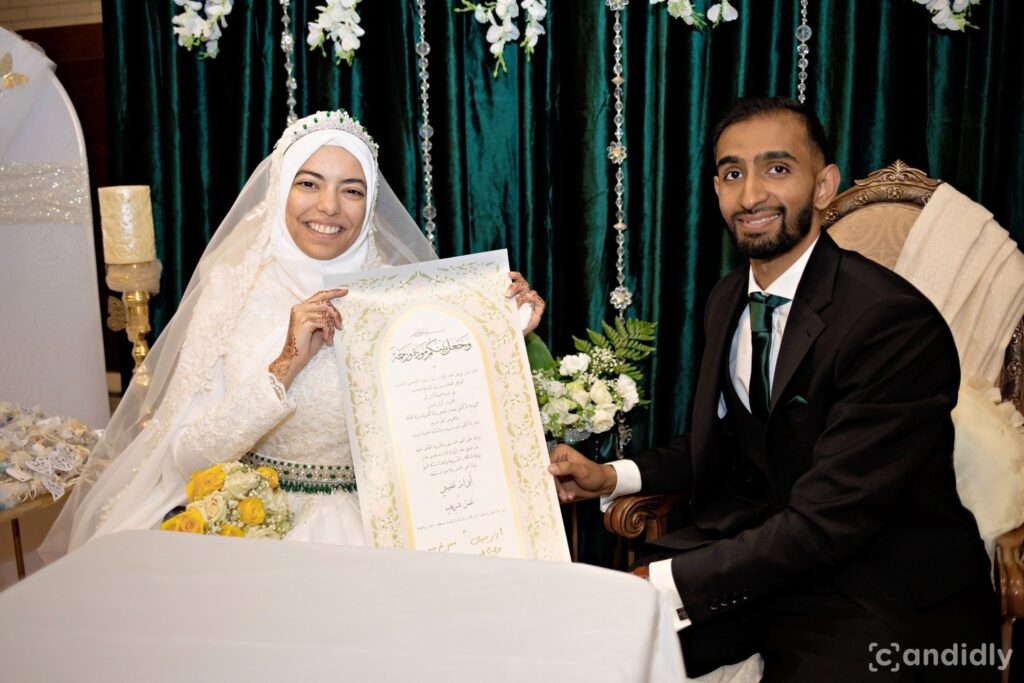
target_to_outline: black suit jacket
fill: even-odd
[[[736,493],[730,453],[717,412],[727,356],[739,316],[747,303],[748,267],[741,267],[724,278],[712,292],[705,313],[706,345],[697,386],[691,432],[662,447],[635,456],[646,492],[688,492],[693,526],[658,540],[659,544],[678,549],[671,568],[685,606],[695,624],[734,614],[768,598],[824,581],[893,626],[909,644],[950,644],[992,635],[997,622],[987,560],[973,516],[962,507],[956,492],[952,459],[953,429],[950,413],[956,402],[959,383],[958,355],[948,326],[928,299],[899,276],[853,252],[842,250],[823,232],[810,258],[794,298],[778,357],[765,436],[765,460],[753,463],[763,472],[769,508],[747,506]]]

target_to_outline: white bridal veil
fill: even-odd
[[[85,468],[82,477],[39,552],[49,562],[97,535],[146,525],[154,511],[167,511],[182,493],[185,482],[168,455],[170,441],[179,430],[206,413],[224,391],[217,378],[230,333],[262,269],[274,262],[295,292],[322,289],[322,275],[327,272],[347,272],[423,261],[437,258],[413,220],[378,171],[376,144],[345,111],[314,113],[287,128],[270,156],[256,168],[211,240],[195,270],[176,313],[154,345],[144,365],[148,382],[133,380]],[[367,213],[360,236],[344,254],[330,261],[318,261],[302,254],[291,240],[283,221],[284,196],[298,167],[322,144],[336,144],[352,152],[362,166],[367,180]],[[297,154],[284,154],[293,147],[302,151]]]

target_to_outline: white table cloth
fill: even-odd
[[[0,667],[4,681],[113,680],[372,681],[674,681],[683,679],[682,660],[666,603],[652,586],[631,575],[584,565],[179,534],[170,532],[130,531],[99,538],[0,594]]]

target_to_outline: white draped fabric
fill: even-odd
[[[911,229],[901,251],[894,270],[921,290],[940,311],[952,330],[961,361],[962,376],[966,379],[980,376],[993,386],[998,381],[1006,347],[1016,326],[1024,313],[1024,255],[1006,231],[993,218],[993,214],[946,183],[937,188]]]
[[[458,681],[663,682],[683,679],[682,660],[666,602],[650,584],[624,573],[582,565],[300,543],[135,531],[102,536],[0,594],[0,659],[5,679],[21,681],[86,680],[397,681]]]
[[[0,298],[0,400],[40,406],[47,413],[75,418],[94,428],[104,428],[109,417],[101,327],[101,314],[84,141],[75,110],[52,70],[54,66],[40,51],[11,32],[0,28],[0,56],[10,53],[13,72],[27,77],[25,84],[3,89],[0,101]]]

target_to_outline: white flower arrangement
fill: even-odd
[[[655,323],[631,319],[627,321],[616,320],[615,327],[602,322],[604,335],[587,329],[588,340],[574,338],[578,354],[562,356],[553,366],[534,371],[533,378],[545,434],[551,439],[578,443],[593,434],[604,434],[615,425],[617,415],[622,415],[650,402],[643,400],[638,383],[644,376],[634,363],[647,357],[656,350],[648,343],[654,340]]]
[[[667,0],[666,8],[671,17],[681,19],[688,25],[699,30],[704,28],[706,24],[700,13],[695,8],[690,0]],[[722,0],[711,5],[706,12],[707,19],[711,22],[712,27],[717,27],[720,23],[735,21],[738,17],[738,11],[730,4],[729,0]],[[666,0],[650,0],[651,5],[662,3]]]
[[[491,2],[475,3],[468,0],[462,0],[462,7],[455,12],[473,12],[477,23],[488,24],[486,39],[490,45],[489,50],[496,60],[493,76],[497,78],[499,71],[507,73],[507,65],[504,58],[504,50],[507,43],[515,43],[522,35],[522,40],[519,44],[530,60],[541,35],[546,34],[542,23],[547,14],[546,0],[495,0]],[[527,25],[522,33],[514,20],[519,17],[521,9]]]
[[[967,27],[977,28],[969,23],[968,19],[972,5],[980,4],[981,0],[914,0],[933,13],[932,21],[937,27],[948,30],[964,32]]]
[[[275,469],[267,467],[254,467],[238,462],[225,462],[193,473],[186,486],[187,505],[184,510],[165,520],[161,525],[162,530],[199,534],[274,539],[281,539],[293,526],[293,516],[288,504],[286,495],[279,487],[279,478]]]
[[[327,0],[327,5],[315,7],[319,12],[315,21],[308,24],[307,42],[311,50],[319,48],[326,57],[325,43],[328,39],[333,42],[335,61],[339,66],[343,59],[351,66],[356,52],[361,44],[360,38],[366,33],[361,27],[357,6],[361,0]]]
[[[172,32],[177,36],[178,44],[190,51],[195,47],[202,46],[201,58],[215,58],[219,52],[218,41],[222,34],[220,29],[227,26],[226,17],[232,11],[234,0],[205,0],[205,4],[197,0],[174,0],[177,5],[183,8],[182,13],[175,16],[172,21],[175,27]],[[205,17],[199,14],[200,10],[205,12]]]

